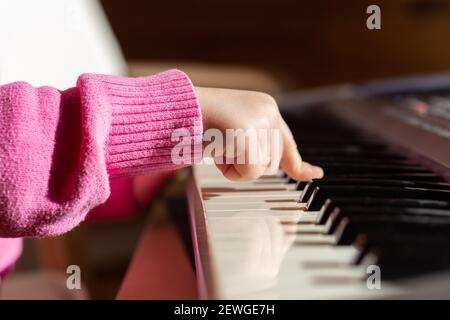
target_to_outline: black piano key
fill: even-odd
[[[309,181],[299,181],[301,182],[297,182],[297,184],[296,189],[299,190],[303,190],[305,188]]]
[[[414,181],[435,182],[445,182],[443,178],[433,173],[429,172],[430,173],[357,173],[341,174],[329,178],[350,178],[348,179],[356,178],[367,179],[365,178],[377,179],[400,180]]]
[[[380,267],[382,279],[393,281],[423,274],[442,271],[450,269],[450,255],[444,254],[448,249],[448,243],[440,245],[434,242],[430,243],[425,243],[412,246],[390,247],[382,248],[374,247],[369,250],[369,254],[373,254],[377,258],[375,263]]]
[[[307,202],[310,198],[313,192],[316,187],[325,186],[342,186],[340,185],[354,186],[407,186],[419,188],[433,189],[437,189],[450,190],[450,183],[442,182],[413,181],[405,180],[383,179],[376,179],[352,178],[348,179],[336,178],[323,178],[325,179],[314,180],[306,184],[300,197],[300,202]]]
[[[377,206],[402,207],[419,208],[442,209],[450,209],[450,201],[438,200],[419,199],[405,198],[406,199],[398,198],[387,198],[361,197],[355,198],[336,197],[332,198],[328,198],[325,202],[321,209],[318,217],[317,224],[325,224],[331,213],[336,207],[343,206],[361,206],[368,207]]]
[[[445,181],[442,178],[435,174],[430,172],[428,173],[385,173],[381,172],[371,173],[349,172],[340,174],[328,175],[326,171],[324,179],[331,178],[338,178],[342,179],[346,178],[350,179],[355,178],[360,178],[383,179],[394,179],[416,181],[441,182]]]
[[[403,187],[393,187],[389,186],[385,187],[361,186],[323,186],[315,188],[313,195],[307,204],[308,211],[319,211],[327,198],[339,196],[352,197],[383,197],[406,198],[416,198],[434,200],[446,200],[450,199],[450,190],[436,190],[419,188]]]
[[[401,160],[395,158],[393,159],[388,158],[384,157],[380,157],[379,159],[371,157],[370,158],[360,157],[335,157],[329,156],[327,157],[319,156],[307,158],[309,162],[319,166],[326,167],[333,164],[338,163],[345,165],[348,165],[361,163],[375,165],[401,165],[406,166],[417,165],[417,163],[412,161],[408,160],[401,159]]]
[[[330,215],[334,210],[332,230],[338,239],[338,245],[351,244],[357,239],[365,239],[364,245],[359,244],[360,250],[359,262],[369,254],[377,257],[376,263],[381,267],[383,279],[397,279],[406,276],[446,269],[450,269],[450,256],[445,254],[450,246],[450,195],[449,184],[435,184],[444,181],[442,177],[429,170],[407,155],[400,154],[376,137],[363,132],[358,128],[348,126],[323,108],[318,108],[311,112],[307,112],[301,117],[293,116],[286,119],[291,126],[302,156],[306,161],[323,167],[325,174],[324,179],[307,182],[297,182],[291,179],[289,183],[297,183],[297,190],[304,191],[303,201],[308,200],[308,211],[320,211],[317,224],[331,223]]]
[[[350,218],[344,217],[334,233],[337,239],[337,245],[351,245],[355,240],[358,235],[365,234],[369,234],[372,232],[383,233],[388,237],[393,234],[440,235],[450,233],[450,219],[445,217],[400,215],[393,216],[381,215],[379,216],[370,215],[366,216],[354,216]]]
[[[355,164],[336,163],[332,163],[324,167],[324,171],[326,172],[326,177],[330,176],[348,173],[430,173],[430,170],[424,168],[420,166],[412,165],[375,165],[363,163]]]
[[[342,157],[357,157],[366,158],[389,159],[395,159],[404,160],[405,158],[401,156],[392,154],[390,151],[372,151],[364,150],[366,151],[353,152],[349,150],[332,149],[326,150],[323,148],[300,148],[300,152],[305,159],[313,159],[317,156],[332,156],[337,158]]]
[[[369,173],[361,174],[355,173],[357,174],[345,174],[332,177],[324,177],[318,181],[325,181],[329,179],[371,179],[375,180],[379,179],[400,180],[416,181],[435,182],[445,182],[442,178],[433,173],[404,174],[399,174],[377,173]],[[297,183],[297,190],[303,190],[309,181],[297,181],[289,177],[288,183]]]
[[[306,133],[299,144],[301,150],[303,149],[312,152],[324,153],[341,152],[345,152],[349,154],[360,154],[366,152],[381,152],[394,154],[393,150],[389,146],[382,142],[374,140],[370,141],[366,138],[358,139],[354,137],[335,136],[317,137],[312,137],[308,141]],[[400,157],[405,156],[396,154]]]
[[[426,245],[432,250],[437,247],[443,246],[450,247],[450,234],[446,234],[437,236],[433,235],[402,234],[392,234],[388,237],[383,233],[372,233],[359,235],[355,240],[355,245],[359,251],[358,255],[354,258],[353,264],[357,265],[363,262],[365,256],[369,253],[372,248],[376,247],[382,250],[385,248],[391,248],[398,247],[402,248],[407,247],[414,247]]]
[[[440,209],[397,207],[376,206],[372,207],[354,206],[339,206],[334,209],[329,218],[330,226],[328,233],[333,234],[337,227],[344,217],[349,218],[351,222],[354,217],[366,216],[373,216],[377,217],[386,216],[390,217],[394,216],[431,217],[435,217],[448,218],[450,222],[450,210]]]

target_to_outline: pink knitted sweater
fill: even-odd
[[[49,87],[35,88],[23,81],[0,86],[0,238],[36,237],[59,235],[77,226],[92,208],[106,201],[110,193],[109,178],[142,174],[154,170],[173,170],[180,166],[171,162],[171,149],[179,141],[172,141],[171,136],[174,129],[187,128],[193,137],[191,146],[193,161],[198,160],[200,155],[194,153],[202,144],[202,124],[200,107],[191,82],[182,71],[170,70],[153,76],[137,78],[128,78],[91,74],[80,75],[76,87],[62,91]],[[18,240],[0,239],[0,269],[9,265],[20,250]]]

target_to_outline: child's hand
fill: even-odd
[[[267,164],[238,164],[235,158],[232,164],[215,164],[229,180],[249,180],[258,178],[266,172],[280,166],[291,177],[297,180],[309,180],[323,177],[323,169],[302,161],[291,132],[279,112],[276,102],[270,95],[258,92],[237,90],[195,87],[201,106],[205,130],[213,128],[218,129],[225,135],[225,129],[256,129],[279,129],[281,133],[281,146]],[[242,150],[245,154],[247,159],[248,150]]]

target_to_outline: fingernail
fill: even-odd
[[[312,177],[314,176],[314,172],[312,166],[303,166],[303,170],[306,175],[307,173],[307,175]]]
[[[322,168],[316,166],[312,166],[311,169],[312,171],[312,175],[316,178],[322,178],[324,176],[324,172]]]

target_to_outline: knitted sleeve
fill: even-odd
[[[202,139],[202,120],[198,101],[192,83],[182,71],[171,70],[152,76],[137,78],[128,78],[91,74],[80,75],[76,87],[63,91],[48,87],[35,88],[23,81],[0,86],[0,237],[49,236],[61,234],[76,226],[83,220],[90,209],[106,201],[110,193],[109,178],[142,174],[154,170],[173,170],[189,163],[181,163],[172,159],[172,149],[181,142],[173,137],[173,131],[180,130],[190,138],[183,140],[192,163],[200,159]]]

